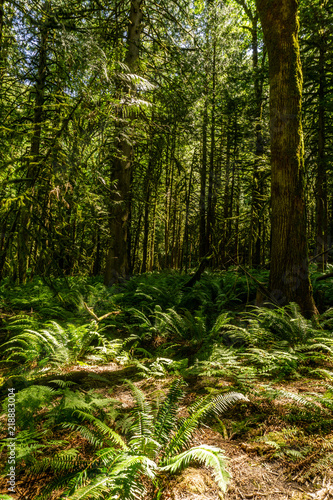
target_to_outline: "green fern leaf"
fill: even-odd
[[[126,444],[119,434],[114,431],[103,422],[99,419],[88,413],[78,410],[74,410],[74,414],[78,415],[81,419],[86,420],[94,424],[97,429],[105,436],[124,450],[129,450]]]
[[[215,477],[217,483],[223,492],[226,492],[228,481],[230,477],[230,473],[226,469],[226,460],[222,450],[219,448],[207,445],[201,445],[190,449],[163,462],[165,465],[161,466],[159,470],[166,472],[176,473],[185,468],[193,461],[197,461],[206,465],[207,466],[212,467]]]

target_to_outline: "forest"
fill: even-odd
[[[333,3],[325,0],[0,0],[0,500],[94,499],[121,500],[333,500],[333,119]]]

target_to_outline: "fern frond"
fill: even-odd
[[[315,369],[310,371],[309,373],[313,375],[317,376],[324,379],[332,380],[333,378],[333,372],[329,370],[321,368],[317,368]]]
[[[230,477],[230,473],[226,469],[226,458],[223,454],[223,450],[214,446],[204,445],[194,447],[167,460],[163,461],[164,465],[160,466],[160,470],[166,472],[176,473],[185,468],[193,461],[197,461],[207,466],[212,467],[216,481],[223,492],[226,492],[228,481]]]
[[[80,433],[83,438],[85,439],[95,447],[100,447],[104,444],[102,439],[101,438],[96,432],[91,430],[87,427],[83,425],[78,424],[69,422],[62,423],[62,427],[66,429],[74,430]]]
[[[219,416],[237,402],[239,401],[248,402],[248,398],[242,394],[232,392],[225,395],[220,395],[212,399],[209,395],[195,402],[189,409],[190,415],[182,421],[179,428],[177,429],[166,447],[165,455],[168,459],[174,452],[179,453],[184,448],[188,446],[194,431],[203,420],[206,417],[211,414]]]
[[[149,456],[153,457],[156,453],[160,445],[153,437],[153,426],[154,418],[151,404],[147,401],[143,392],[139,389],[131,382],[127,380],[126,382],[131,388],[134,398],[136,402],[136,406],[133,411],[134,421],[130,429],[130,432],[132,436],[129,442],[129,447],[137,452],[145,453]]]
[[[269,390],[266,392],[272,392],[270,393],[274,396],[272,397],[278,398],[280,397],[289,399],[295,402],[299,405],[306,406],[314,409],[318,409],[318,407],[314,402],[307,399],[297,394],[288,391],[280,390]]]
[[[112,473],[113,476],[117,477],[117,475],[123,471],[130,470],[134,466],[139,465],[141,470],[139,471],[151,479],[155,479],[155,472],[158,468],[157,464],[146,456],[139,454],[127,454],[123,453],[117,461],[112,465],[112,469],[110,469],[109,473]]]
[[[326,472],[331,472],[333,468],[333,453],[328,453],[327,455],[312,463],[310,467],[308,469],[303,476],[306,479],[313,477],[317,477],[320,475],[324,476],[328,473]]]
[[[103,476],[92,480],[89,484],[84,486],[80,488],[73,494],[66,498],[73,500],[94,499],[103,498],[105,493],[109,492],[111,488],[110,480],[107,476]]]
[[[296,459],[300,459],[300,460],[304,458],[304,456],[299,450],[291,449],[288,448],[284,450],[284,453],[292,458],[296,460]]]
[[[214,414],[219,417],[223,413],[236,403],[241,401],[242,402],[249,402],[249,399],[241,393],[231,392],[226,394],[215,397],[212,401],[211,409]]]
[[[178,407],[180,401],[184,396],[184,390],[183,392],[184,383],[181,379],[177,379],[177,380],[173,382],[165,399],[159,407],[158,411],[155,418],[154,437],[159,443],[164,444],[169,440],[171,431],[175,428],[176,422],[176,418]]]
[[[60,379],[55,379],[48,382],[50,383],[58,385],[61,388],[67,388],[77,384],[76,382],[68,380],[69,381]]]
[[[206,414],[211,407],[211,402],[208,402],[200,407],[188,417],[184,419],[179,427],[171,438],[165,450],[165,457],[168,458],[175,453],[179,453],[182,449],[188,446],[194,432],[198,426],[199,423]]]
[[[119,434],[114,431],[107,425],[99,419],[90,414],[79,410],[74,410],[74,414],[78,415],[82,420],[87,420],[91,423],[93,423],[96,428],[100,431],[102,435],[106,436],[109,439],[115,444],[117,444],[120,448],[124,450],[129,450],[125,442]]]
[[[77,456],[79,452],[75,449],[69,449],[57,454],[52,458],[44,458],[40,460],[34,462],[33,466],[31,467],[31,471],[36,474],[49,470],[50,468],[57,473],[69,472],[79,468],[86,465],[90,462],[85,461],[81,459]]]

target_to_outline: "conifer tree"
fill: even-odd
[[[270,109],[271,155],[271,202],[272,214],[271,221],[272,227],[270,277],[270,288],[273,299],[280,304],[292,301],[298,303],[304,315],[311,316],[317,313],[309,277],[305,199],[304,192],[304,151],[301,114],[302,110],[302,73],[298,37],[298,4],[296,0],[257,0],[257,6],[261,21],[269,59]]]

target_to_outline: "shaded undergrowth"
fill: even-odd
[[[144,494],[157,499],[162,495],[160,475],[177,471],[195,460],[212,466],[222,491],[228,482],[227,461],[221,449],[190,447],[192,432],[205,421],[226,439],[245,442],[248,452],[272,461],[280,461],[298,481],[309,481],[330,475],[333,462],[333,314],[328,308],[316,322],[304,319],[295,303],[280,309],[254,307],[255,287],[246,276],[231,271],[222,273],[206,273],[191,289],[183,286],[188,278],[174,273],[155,273],[134,277],[125,285],[107,289],[97,279],[73,278],[46,283],[39,279],[19,288],[3,283],[1,287],[1,391],[5,398],[8,387],[16,386],[16,434],[18,475],[29,475],[30,498],[43,498],[33,486],[43,481],[44,495],[58,492],[58,498],[109,498],[107,491],[112,491],[113,498],[135,498]],[[136,369],[136,385],[130,382],[135,403],[130,415],[114,397],[108,379],[97,373],[88,388],[71,382],[71,374],[80,367],[94,372],[98,366],[107,369],[111,362],[115,367],[132,366]],[[154,387],[160,381],[165,383],[165,394],[161,398],[145,394],[137,385]],[[231,401],[221,411],[209,416],[204,408],[222,400]],[[6,398],[2,418],[2,456],[6,457]],[[169,403],[172,421],[165,420],[166,429],[158,431],[162,413]],[[181,407],[177,403],[194,389],[198,401]],[[182,438],[171,454],[170,443],[183,432]],[[257,280],[264,282],[267,274],[255,271]],[[234,410],[229,407],[237,399],[244,402]],[[324,287],[328,298],[332,290],[328,281]],[[179,389],[179,395],[171,405],[172,394]],[[98,377],[100,390],[93,386]],[[182,379],[189,382],[187,390],[183,385]],[[7,472],[8,466],[3,469],[3,478]]]

